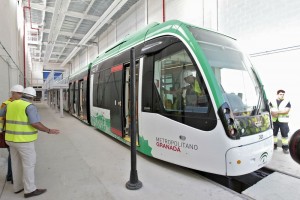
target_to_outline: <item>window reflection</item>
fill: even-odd
[[[191,112],[208,113],[207,96],[203,87],[203,82],[196,70],[190,58],[184,49],[173,54],[155,61],[154,78],[154,82],[158,93],[159,93],[164,109],[168,111]]]

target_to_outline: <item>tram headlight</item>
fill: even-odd
[[[227,121],[228,125],[232,125],[234,122],[232,118],[228,118]]]
[[[224,127],[225,131],[227,135],[230,139],[235,139],[235,140],[240,138],[239,132],[237,130],[236,126],[234,122],[234,118],[233,113],[232,113],[228,104],[226,102],[219,108],[218,113]]]
[[[224,114],[230,114],[230,109],[228,108],[224,108],[223,111]]]
[[[232,126],[228,126],[228,132],[231,137],[235,137],[237,133],[237,130]]]

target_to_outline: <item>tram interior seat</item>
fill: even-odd
[[[169,99],[165,99],[165,102],[164,106],[165,104],[165,109],[173,109],[173,105],[171,100]]]

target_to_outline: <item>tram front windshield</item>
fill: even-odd
[[[200,46],[208,61],[223,92],[223,95],[225,99],[229,104],[235,116],[243,115],[242,116],[252,115],[259,112],[255,110],[265,111],[266,109],[262,96],[262,91],[260,87],[249,60],[240,50],[236,44],[234,39],[217,33],[193,27],[189,27],[190,30]]]

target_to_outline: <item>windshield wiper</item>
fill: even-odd
[[[251,114],[252,115],[258,115],[259,113],[260,108],[262,104],[263,96],[262,92],[263,88],[263,85],[259,85],[261,86],[258,86],[259,92],[258,102],[256,106],[254,108]]]
[[[263,89],[264,86],[261,83],[256,72],[255,72],[254,68],[251,68],[252,71],[257,81],[259,92],[259,96],[257,106],[255,107],[254,108],[251,114],[252,115],[258,115],[259,113],[260,108],[262,104],[264,98]]]

